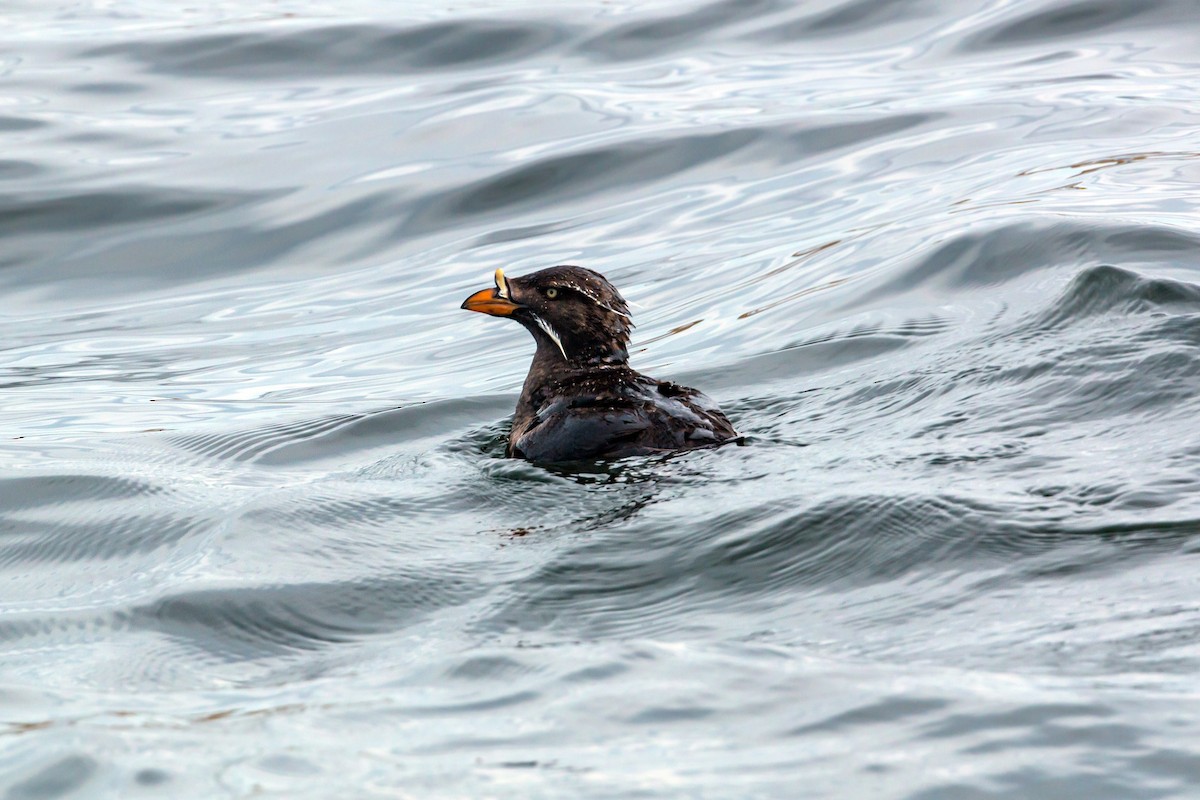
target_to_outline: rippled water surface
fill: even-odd
[[[707,5],[627,2],[403,4],[296,1],[199,4],[19,1],[0,8],[0,710],[0,790],[4,798],[425,797],[1188,798],[1200,787],[1200,21],[1194,0],[725,0]],[[457,308],[499,265],[515,275],[560,262],[603,271],[635,305],[634,366],[707,390],[747,436],[746,445],[566,469],[504,460],[503,436],[533,345],[522,329]]]

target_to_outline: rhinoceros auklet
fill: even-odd
[[[666,452],[715,444],[735,438],[738,434],[714,402],[697,390],[643,376],[629,366],[627,349],[632,324],[626,303],[617,290],[599,273],[576,266],[555,266],[518,278],[507,279],[500,268],[495,271],[495,287],[475,292],[460,306],[464,309],[514,319],[528,329],[536,341],[536,351],[518,402],[507,447],[507,455],[542,462],[606,459]]]

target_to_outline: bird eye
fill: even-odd
[[[551,299],[555,299],[558,294],[558,289],[552,287],[546,289],[545,294],[547,298]]]

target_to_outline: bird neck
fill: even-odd
[[[618,339],[580,341],[564,335],[558,343],[542,330],[532,329],[537,346],[530,372],[536,371],[549,376],[567,370],[582,370],[598,367],[627,365],[629,357],[625,342]]]
[[[564,337],[562,350],[549,336],[538,336],[538,349],[533,357],[533,366],[541,368],[548,374],[573,369],[587,369],[597,367],[621,366],[629,362],[629,352],[621,342],[576,342]]]

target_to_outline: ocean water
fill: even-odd
[[[0,10],[0,798],[907,798],[1197,798],[1200,788],[1200,17],[1194,0],[876,0],[395,4],[290,0],[184,5],[144,0],[13,1]],[[635,306],[634,366],[706,390],[747,437],[744,445],[566,469],[503,459],[503,437],[533,346],[520,327],[458,309],[501,266],[511,275],[573,262],[605,273]]]

